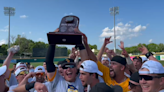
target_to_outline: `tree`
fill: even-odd
[[[24,37],[20,35],[17,35],[17,37],[14,43],[12,44],[15,45],[19,45],[20,46],[20,50],[18,54],[22,54],[26,52],[26,53],[30,53],[32,50],[34,43],[32,40],[27,39]]]
[[[161,43],[157,46],[159,46],[159,50],[160,52],[164,52],[164,44],[162,43]]]
[[[159,52],[160,50],[158,45],[154,43],[151,43],[147,45],[149,47],[147,47],[150,52]]]
[[[89,44],[89,47],[92,49],[96,49],[97,51],[97,45],[94,44],[94,45]]]
[[[0,53],[2,53],[3,55],[7,55],[8,44],[7,46],[7,44],[3,44],[2,46],[1,44]]]
[[[45,43],[40,41],[39,42],[35,42],[33,46],[31,47],[34,48],[46,48],[47,47]]]

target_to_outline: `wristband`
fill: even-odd
[[[152,55],[154,54],[150,52],[149,52],[144,55],[148,58]]]
[[[35,82],[31,83],[25,85],[25,89],[28,91],[32,88],[34,88]]]
[[[79,44],[75,46],[75,48],[79,48],[79,50],[81,50],[85,49],[84,45],[83,44]]]

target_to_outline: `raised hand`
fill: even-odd
[[[59,28],[58,28],[53,32],[59,32]]]
[[[124,42],[122,41],[120,41],[120,45],[117,45],[122,49],[124,49]]]
[[[15,45],[11,47],[7,50],[10,54],[11,53],[14,54],[18,52],[20,49],[19,45]]]
[[[126,50],[124,48],[122,51],[122,55],[126,56],[124,57],[129,57],[129,56]]]
[[[111,37],[111,35],[109,38],[105,38],[104,43],[106,45],[110,43],[112,43],[112,41],[110,41]]]
[[[140,52],[141,50],[141,54],[144,55],[148,53],[149,52],[147,48],[146,47],[142,45],[143,46],[138,48],[139,50]]]

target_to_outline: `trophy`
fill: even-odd
[[[74,31],[75,28],[78,28],[79,24],[79,18],[77,16],[69,15],[70,16],[66,16],[62,18],[59,28],[59,32],[51,32],[47,33],[49,44],[64,44],[71,45],[82,44],[82,36],[81,34]]]

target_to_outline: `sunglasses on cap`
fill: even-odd
[[[133,88],[137,86],[138,86],[140,85],[136,85],[130,82],[129,81],[129,85],[132,89]]]
[[[66,69],[71,68],[75,68],[77,66],[73,65],[65,65],[61,68]]]
[[[143,80],[147,81],[152,80],[155,78],[162,78],[159,76],[153,76],[143,75],[139,75],[139,80],[145,79]]]
[[[17,75],[23,75],[28,74],[28,71],[22,71]]]
[[[40,76],[38,75],[44,76],[44,73],[36,73],[36,76]]]

